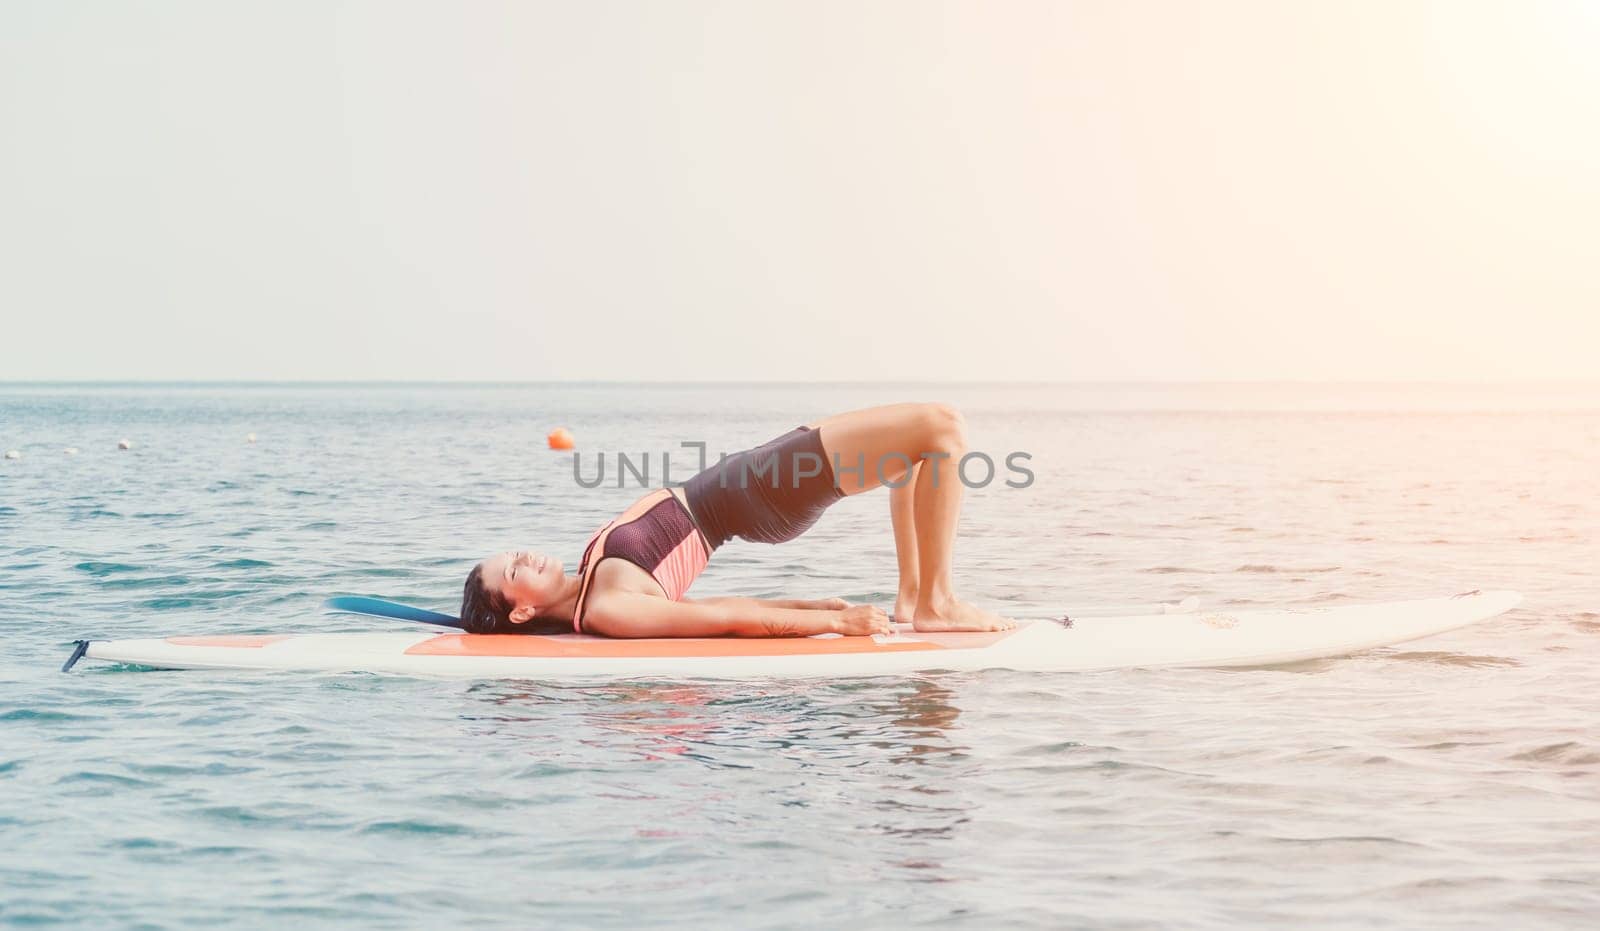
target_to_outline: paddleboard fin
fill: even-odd
[[[70,671],[85,655],[90,643],[89,640],[80,639],[75,641],[75,646],[73,651],[61,668],[61,672],[65,673]]]

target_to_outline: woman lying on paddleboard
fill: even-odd
[[[922,631],[985,631],[1010,629],[1014,623],[956,598],[951,578],[952,551],[963,491],[955,465],[967,451],[964,423],[958,411],[940,404],[897,404],[840,414],[815,421],[705,469],[679,487],[659,489],[645,495],[590,537],[575,575],[569,577],[556,557],[525,551],[500,553],[478,564],[466,579],[460,616],[467,630],[477,633],[516,633],[529,621],[558,622],[580,633],[626,638],[734,636],[777,637],[835,633],[858,636],[893,632],[882,609],[839,600],[768,600],[739,597],[688,599],[684,594],[717,548],[735,535],[748,541],[775,544],[798,538],[837,500],[887,484],[900,579],[894,615]]]

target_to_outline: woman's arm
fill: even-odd
[[[893,632],[886,615],[876,607],[864,606],[824,610],[778,607],[755,599],[739,598],[676,602],[649,594],[630,592],[610,592],[593,597],[584,617],[584,628],[605,636],[621,638],[704,637],[730,636],[743,637],[799,637],[830,633],[859,636]]]
[[[733,596],[715,596],[699,599],[682,599],[703,604],[721,604],[758,602],[769,607],[809,610],[843,610],[853,605],[849,602],[839,598],[819,599],[756,599]]]

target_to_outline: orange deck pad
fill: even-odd
[[[943,644],[914,640],[880,643],[868,637],[808,638],[691,638],[626,640],[574,635],[553,636],[444,634],[415,645],[405,651],[407,655],[505,657],[618,658],[796,656],[927,651],[947,649]]]
[[[289,639],[288,635],[225,635],[219,636],[173,637],[166,638],[167,643],[184,646],[250,648],[260,648],[270,644]]]

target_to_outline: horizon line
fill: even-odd
[[[335,378],[267,379],[0,379],[0,387],[57,386],[69,387],[118,386],[436,386],[459,387],[558,386],[647,386],[672,387],[723,386],[868,386],[928,385],[949,386],[1052,386],[1075,387],[1102,386],[1260,386],[1283,385],[1320,386],[1548,386],[1589,385],[1600,386],[1600,377],[1565,376],[1536,378],[1458,379],[1311,379],[1279,378],[1239,379],[977,379],[799,380],[773,379],[630,379],[467,380],[463,379],[341,379]]]

